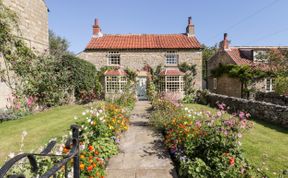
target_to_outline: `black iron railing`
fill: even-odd
[[[1,166],[0,173],[0,178],[2,178],[6,176],[10,178],[25,178],[25,176],[21,175],[7,175],[7,174],[11,167],[15,165],[17,162],[26,157],[27,157],[31,166],[31,170],[32,172],[37,174],[39,168],[37,163],[36,156],[45,157],[62,157],[62,159],[58,162],[49,170],[47,172],[40,176],[40,178],[43,178],[56,177],[58,171],[64,167],[64,170],[65,178],[69,177],[68,176],[68,162],[73,159],[73,176],[74,178],[78,178],[80,177],[79,156],[79,128],[76,124],[71,126],[72,132],[72,138],[68,139],[65,145],[65,147],[70,149],[69,153],[66,155],[61,155],[49,154],[56,144],[56,141],[51,141],[44,150],[40,153],[25,153],[18,155],[11,159],[6,162],[2,168]]]

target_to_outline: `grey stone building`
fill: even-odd
[[[273,78],[257,79],[255,80],[247,86],[243,86],[243,83],[237,78],[232,78],[225,74],[219,77],[214,77],[211,71],[216,68],[218,68],[220,64],[224,65],[228,64],[239,65],[245,65],[256,68],[261,70],[265,70],[268,68],[269,60],[266,55],[272,52],[279,52],[282,50],[287,50],[288,47],[270,46],[230,46],[228,39],[227,34],[224,34],[224,38],[220,45],[218,52],[207,61],[207,68],[208,90],[214,93],[230,96],[239,97],[245,97],[254,98],[254,94],[259,91],[260,92],[274,92],[274,82]],[[252,91],[247,95],[245,92],[247,89]]]
[[[96,19],[93,28],[93,36],[83,52],[82,52],[77,56],[94,64],[99,69],[105,66],[110,66],[119,67],[120,69],[113,71],[107,71],[106,75],[105,86],[106,94],[111,93],[116,93],[121,91],[121,82],[125,83],[125,77],[122,77],[123,81],[121,79],[117,80],[117,75],[126,76],[120,68],[130,68],[138,73],[136,91],[137,95],[139,99],[146,99],[146,90],[147,72],[143,69],[148,64],[151,68],[155,68],[160,65],[164,66],[166,68],[161,72],[161,76],[163,76],[164,82],[161,88],[166,92],[176,92],[183,93],[183,73],[178,69],[178,65],[185,62],[192,65],[196,65],[196,70],[197,74],[194,83],[194,87],[198,89],[202,89],[202,56],[201,45],[195,35],[195,29],[190,16],[189,18],[186,33],[180,34],[123,34],[119,35],[115,34],[103,34],[99,24],[98,18]]]
[[[44,0],[3,0],[3,4],[10,9],[15,12],[18,18],[18,22],[19,30],[14,30],[15,35],[25,41],[29,47],[37,52],[41,53],[46,51],[49,47],[48,21],[48,9]],[[6,100],[11,96],[11,89],[7,85],[7,84],[0,80],[0,109],[5,107],[10,103]],[[1,69],[5,69],[4,59],[0,55],[0,65]]]

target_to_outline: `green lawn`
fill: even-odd
[[[248,160],[251,163],[257,168],[261,169],[270,177],[278,177],[277,175],[281,174],[284,170],[288,170],[288,130],[274,125],[261,122],[257,121],[254,121],[255,127],[243,135],[242,142],[242,146],[244,153],[244,155]],[[210,111],[215,112],[215,109],[210,108],[210,107],[197,104],[190,104],[185,106],[191,108],[196,111],[205,111],[209,110]]]
[[[75,123],[74,116],[78,115],[82,113],[84,109],[84,105],[68,105],[54,108],[43,112],[34,114],[23,118],[19,120],[4,122],[0,124],[0,166],[3,162],[7,156],[10,152],[18,152],[20,147],[21,135],[23,131],[27,131],[28,135],[25,137],[24,144],[24,151],[28,152],[32,150],[36,149],[43,145],[48,143],[51,138],[59,137],[67,134],[71,124]]]

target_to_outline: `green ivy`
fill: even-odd
[[[230,64],[222,65],[224,64],[219,64],[219,67],[211,71],[212,75],[215,77],[219,77],[225,74],[232,78],[239,78],[241,82],[247,82],[256,79],[260,79],[273,75],[272,73],[253,68],[247,65],[238,65]]]
[[[185,62],[183,63],[182,63],[178,66],[181,71],[185,73],[184,78],[185,83],[184,90],[186,95],[188,95],[194,92],[193,83],[193,81],[197,73],[196,70],[196,65],[192,65]]]

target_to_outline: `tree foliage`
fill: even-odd
[[[69,42],[66,39],[56,35],[52,30],[49,30],[49,51],[51,55],[57,57],[55,58],[60,58],[64,55],[67,55],[72,53],[68,51],[69,46]]]

